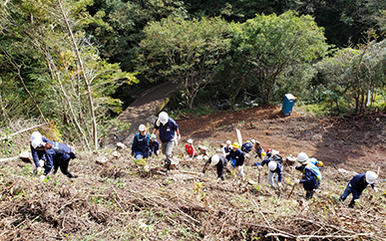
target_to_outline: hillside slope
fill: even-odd
[[[355,210],[347,208],[348,200],[342,205],[337,199],[352,176],[368,169],[379,170],[380,178],[385,178],[385,165],[383,161],[385,150],[386,119],[383,115],[376,113],[359,116],[329,117],[304,117],[297,114],[284,118],[276,106],[264,106],[237,112],[226,112],[177,121],[181,129],[183,139],[193,138],[195,145],[206,145],[213,154],[226,139],[236,140],[235,128],[240,129],[244,139],[258,139],[264,148],[274,148],[285,156],[303,151],[323,161],[326,169],[322,170],[323,180],[319,191],[312,200],[307,202],[301,199],[306,192],[298,184],[292,193],[293,179],[299,177],[299,173],[291,166],[285,166],[282,192],[269,187],[266,177],[266,168],[260,171],[252,164],[258,160],[255,156],[246,161],[245,170],[249,181],[243,181],[232,172],[225,173],[225,181],[220,184],[216,182],[215,168],[211,167],[204,178],[200,177],[204,162],[199,160],[186,160],[180,157],[180,170],[175,170],[168,178],[163,171],[163,156],[151,157],[148,161],[151,171],[147,172],[133,161],[129,149],[79,153],[79,158],[72,161],[68,169],[78,177],[72,180],[59,173],[41,183],[30,163],[15,161],[1,163],[0,224],[0,240],[272,240],[277,237],[281,240],[353,240],[386,240],[386,203],[384,182],[376,182],[382,192],[375,193],[368,187]],[[176,156],[183,151],[183,141],[175,150]]]

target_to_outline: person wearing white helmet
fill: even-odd
[[[349,205],[350,208],[353,208],[356,202],[357,203],[358,202],[361,195],[364,190],[367,186],[369,183],[376,193],[378,190],[375,184],[375,180],[379,177],[378,176],[375,172],[371,171],[367,171],[367,172],[355,175],[349,182],[346,187],[342,195],[340,196],[339,201],[344,202],[346,198],[347,198],[350,193],[353,197]]]
[[[193,140],[192,139],[188,139],[187,142],[187,144],[185,144],[185,150],[187,154],[188,158],[195,158],[193,157],[197,156],[197,150],[196,152],[195,148],[193,144]]]
[[[156,120],[152,134],[155,134],[159,129],[159,140],[160,138],[162,144],[161,147],[162,152],[166,157],[165,161],[167,164],[167,170],[166,172],[168,176],[170,173],[170,166],[173,158],[172,153],[174,145],[181,139],[181,137],[179,129],[177,123],[171,118],[168,115],[165,111],[161,111],[163,112],[160,112],[157,120]]]
[[[36,131],[31,134],[31,142],[30,146],[32,158],[36,168],[37,168],[37,174],[40,175],[43,173],[44,169],[45,161],[46,161],[45,150],[40,149],[38,150],[32,146],[32,143],[35,139],[35,146],[39,145],[43,142],[45,143],[49,143],[52,145],[53,143],[45,137],[42,136],[40,132]]]
[[[201,175],[203,178],[205,175],[205,173],[211,164],[217,168],[217,175],[218,179],[217,180],[220,184],[224,179],[223,175],[224,173],[224,169],[226,168],[228,161],[224,156],[217,154],[212,155],[209,159],[205,164],[203,169],[203,173]]]
[[[298,180],[300,179],[295,180],[295,183],[298,183],[303,184],[303,187],[306,191],[305,199],[311,199],[313,196],[315,188],[316,189],[319,187],[321,179],[321,174],[319,169],[311,163],[307,154],[303,152],[300,152],[297,157],[297,161],[302,165],[300,166],[296,166],[295,169],[301,171],[302,171],[303,174],[302,179]]]
[[[157,157],[159,154],[159,143],[157,139],[156,140],[156,136],[157,135],[153,134],[152,133],[149,146],[150,148],[150,154],[148,155],[153,155],[154,153]]]
[[[232,146],[232,144],[231,140],[227,140],[225,145],[222,147],[222,151],[225,158],[228,154],[229,154],[232,149],[231,144]]]
[[[39,178],[41,181],[45,179],[47,175],[51,173],[55,174],[60,167],[62,173],[66,175],[67,177],[71,178],[75,177],[68,171],[69,160],[76,158],[76,154],[72,148],[62,143],[56,142],[50,142],[45,138],[41,136],[35,136],[31,143],[31,147],[37,151],[44,154],[46,158],[46,162],[44,168],[44,172]]]
[[[280,190],[282,187],[282,183],[281,185],[282,179],[282,172],[283,168],[281,164],[269,158],[270,159],[267,159],[263,160],[260,166],[257,166],[261,169],[264,165],[267,165],[268,167],[268,174],[267,178],[268,180],[270,185],[274,188],[275,188],[275,184],[274,180],[276,181],[277,185],[279,188]],[[275,175],[275,179],[274,177]]]
[[[148,158],[150,151],[150,141],[151,137],[149,133],[146,132],[146,127],[144,124],[140,124],[138,129],[139,131],[134,137],[131,149],[132,153],[131,154],[138,160],[142,159],[143,158]]]

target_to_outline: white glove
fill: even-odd
[[[259,167],[258,165],[258,169],[262,169],[262,168],[261,164]]]
[[[156,139],[156,135],[154,134],[152,134],[151,137],[152,139]]]
[[[45,163],[44,160],[40,159],[39,162],[39,166],[42,167],[46,164]]]
[[[156,122],[156,126],[158,126],[159,127],[161,123],[159,117]]]
[[[354,199],[354,203],[357,203],[359,200],[360,199]]]
[[[181,135],[178,135],[177,138],[178,142],[181,138]]]
[[[300,180],[299,179],[295,179],[294,182],[295,184],[299,184],[300,182]]]
[[[279,183],[277,184],[280,189],[283,187],[282,183]]]
[[[37,167],[37,174],[40,175],[41,175],[44,170],[42,167]]]
[[[39,179],[41,182],[47,177],[45,175],[41,175],[39,178]]]
[[[374,187],[374,191],[377,192],[378,192],[378,188],[376,187]]]
[[[201,177],[204,177],[205,175],[205,173],[203,173],[202,172]]]

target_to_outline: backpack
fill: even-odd
[[[276,162],[280,164],[284,163],[283,162],[283,158],[278,154],[276,154],[272,156],[271,159],[271,160]]]
[[[54,142],[52,148],[54,150],[62,153],[67,154],[70,156],[70,159],[74,159],[77,158],[77,155],[74,149],[74,148],[68,146],[64,144],[58,142]],[[58,147],[61,146],[61,148]]]
[[[320,181],[322,180],[322,175],[319,169],[319,168],[314,165],[310,163],[308,164],[307,164],[305,168],[307,168],[312,171],[313,175]]]

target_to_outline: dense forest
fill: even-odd
[[[172,81],[180,86],[181,90],[174,98],[174,108],[193,109],[203,105],[215,106],[222,101],[226,101],[231,109],[252,101],[260,104],[281,102],[284,94],[291,93],[298,97],[299,103],[328,107],[328,114],[347,112],[359,113],[377,109],[384,110],[386,97],[386,42],[383,32],[386,28],[386,1],[370,0],[311,0],[260,1],[242,0],[229,1],[169,0],[139,1],[113,0],[7,0],[2,2],[0,12],[1,35],[0,54],[0,128],[3,135],[10,134],[9,124],[22,120],[37,124],[48,122],[53,124],[61,138],[80,141],[87,149],[97,148],[99,140],[112,128],[125,128],[115,117],[146,89],[167,81]]]

